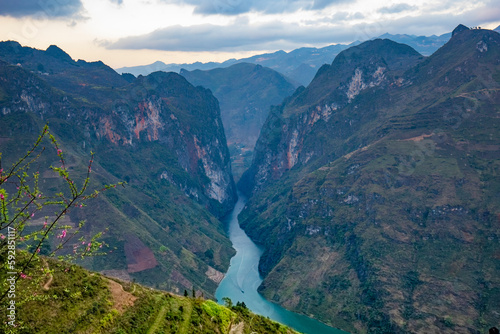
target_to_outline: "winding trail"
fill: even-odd
[[[48,264],[46,260],[44,259],[42,259],[44,264],[44,266],[47,270],[49,274],[49,278],[47,282],[43,285],[43,289],[47,291],[48,290],[50,289],[50,286],[53,280],[53,276],[51,272],[50,274],[50,269]]]
[[[148,334],[154,334],[157,330],[161,323],[165,317],[167,310],[167,302],[166,299],[163,303],[161,308],[157,315],[155,320],[153,324],[149,329],[147,333]]]

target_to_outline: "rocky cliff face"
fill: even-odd
[[[324,65],[318,72],[312,83],[306,88],[300,88],[279,107],[274,108],[264,126],[256,148],[254,163],[246,173],[240,183],[242,189],[249,192],[259,189],[269,180],[279,179],[284,173],[297,165],[304,165],[313,160],[333,154],[340,155],[352,148],[342,147],[341,141],[349,137],[366,122],[376,117],[374,107],[359,109],[357,104],[352,103],[356,96],[365,91],[376,94],[392,87],[402,86],[401,73],[423,59],[420,55],[410,47],[387,40],[375,40],[347,50],[339,54],[331,65]],[[318,131],[325,138],[308,140],[308,134]],[[348,108],[350,112],[339,112]]]
[[[500,88],[500,35],[493,31],[464,29],[456,32],[449,42],[429,58],[423,59],[403,46],[384,41],[369,42],[341,53],[332,64],[321,69],[309,87],[298,91],[269,117],[259,139],[253,164],[245,177],[248,192],[253,194],[239,221],[250,236],[266,247],[260,266],[261,272],[266,276],[260,290],[266,297],[294,310],[314,315],[331,324],[355,332],[482,332],[499,322],[498,309],[492,301],[500,297],[496,288],[500,271],[496,255],[500,252],[498,226],[500,214],[498,172],[500,145],[498,141]]]
[[[53,46],[46,51],[21,48],[15,54],[1,53],[0,59],[16,59],[15,64],[0,61],[0,115],[2,163],[6,164],[24,151],[39,133],[42,125],[47,122],[57,137],[72,169],[79,173],[84,167],[92,150],[96,153],[94,188],[99,189],[103,184],[123,180],[128,182],[127,188],[115,194],[99,198],[92,208],[71,212],[70,223],[77,225],[82,218],[90,223],[86,232],[110,229],[105,241],[118,250],[108,255],[108,260],[92,259],[86,265],[90,268],[165,289],[181,292],[185,289],[202,289],[209,297],[215,290],[217,282],[210,279],[214,273],[225,272],[233,252],[229,240],[225,237],[222,224],[216,219],[230,210],[237,197],[231,172],[230,159],[217,101],[208,89],[194,87],[178,74],[158,72],[128,83],[102,63],[73,62]],[[47,192],[59,187],[56,181],[47,171],[44,182]],[[31,68],[38,60],[54,71],[42,72]],[[48,166],[54,163],[49,152],[39,166]],[[3,43],[0,50],[6,49]]]
[[[11,88],[5,87],[11,100],[1,108],[4,115],[14,112],[34,112],[42,118],[61,117],[68,121],[74,122],[85,129],[88,146],[93,140],[107,141],[116,145],[138,149],[142,143],[159,142],[168,149],[174,151],[181,167],[199,182],[197,189],[186,189],[186,193],[197,194],[196,199],[210,207],[216,215],[222,216],[231,208],[235,201],[235,187],[232,178],[229,153],[226,142],[217,101],[209,91],[191,86],[186,80],[177,74],[158,72],[142,78],[116,92],[110,87],[108,97],[100,107],[93,103],[84,103],[80,105],[74,100],[68,100],[69,95],[61,96],[59,101],[46,97],[53,91],[49,85],[34,75],[6,68],[13,65],[4,63],[4,80],[8,80],[8,72],[16,72],[21,76]],[[167,178],[178,186],[183,186],[172,178]],[[97,97],[89,94],[92,99]]]
[[[271,106],[280,104],[284,98],[292,94],[296,87],[290,80],[274,70],[257,65],[245,63],[239,63],[226,68],[220,68],[207,71],[198,70],[194,71],[181,70],[180,74],[186,78],[189,82],[196,86],[200,85],[211,90],[220,103],[221,116],[232,156],[232,168],[235,179],[239,179],[244,170],[249,167],[253,150],[263,124],[267,117]]]

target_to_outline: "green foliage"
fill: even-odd
[[[496,294],[490,287],[499,286],[500,268],[492,255],[499,252],[498,234],[493,225],[498,222],[499,158],[499,86],[497,78],[500,40],[498,34],[485,30],[471,30],[458,35],[429,58],[423,59],[406,47],[382,40],[365,43],[340,54],[330,66],[324,66],[309,86],[295,94],[272,112],[262,130],[253,163],[240,182],[252,196],[239,217],[240,223],[249,235],[265,247],[259,269],[265,278],[260,290],[267,298],[350,331],[384,332],[415,331],[417,327],[436,332],[483,331],[500,320],[491,301]],[[347,96],[356,71],[366,87],[353,96]],[[384,81],[369,88],[370,75],[377,68],[385,68]],[[484,40],[491,41],[490,54],[478,55],[476,46]]]

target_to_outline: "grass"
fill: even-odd
[[[114,280],[123,286],[123,290],[119,289],[112,293],[105,277],[88,271],[80,267],[48,258],[43,258],[53,272],[53,281],[47,290],[43,288],[44,280],[34,283],[35,273],[43,263],[35,263],[27,274],[29,278],[19,281],[16,288],[18,292],[16,322],[18,326],[13,333],[122,333],[180,333],[228,333],[229,327],[243,322],[244,333],[256,332],[267,333],[296,333],[291,330],[266,318],[253,314],[243,307],[235,306],[230,309],[211,300],[184,297],[132,283]],[[121,298],[120,294],[131,295],[135,298],[132,305],[126,304],[122,311],[116,310],[117,300]],[[0,315],[5,318],[8,300],[2,300],[0,304]],[[4,323],[1,328],[5,333],[12,328]],[[20,263],[25,256],[21,251],[17,256]],[[4,282],[6,273],[2,270],[0,277]]]

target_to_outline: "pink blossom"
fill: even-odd
[[[66,235],[66,230],[63,230],[62,233],[62,237],[63,239]]]
[[[82,244],[83,246],[85,243],[85,241],[83,241]]]
[[[43,225],[43,228],[46,228],[47,224],[48,224],[46,220]]]
[[[3,172],[3,169],[4,168],[0,169],[0,174],[4,173]]]
[[[36,252],[39,253],[40,252],[40,248],[38,248]]]
[[[0,235],[0,237],[2,240],[5,239],[5,235],[1,234],[3,235]]]
[[[0,198],[1,200],[5,200],[5,199],[4,195],[0,193]]]
[[[61,155],[62,151],[61,149],[58,149],[57,152],[58,155]]]
[[[33,214],[32,212],[31,217],[34,217],[34,213]]]

